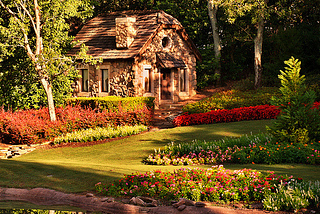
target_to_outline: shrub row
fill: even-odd
[[[266,105],[259,106],[254,106],[237,108],[229,110],[225,109],[212,110],[212,111],[205,113],[185,114],[178,116],[173,120],[173,126],[186,126],[190,125],[209,124],[227,122],[233,122],[247,120],[275,119],[279,115],[280,111],[276,106]],[[315,102],[313,108],[319,108],[320,102]]]
[[[79,106],[71,107],[73,106],[62,107],[56,108],[57,121],[51,122],[49,118],[48,109],[44,108],[37,110],[28,110],[12,112],[7,112],[2,109],[0,112],[0,142],[11,144],[29,144],[40,143],[43,141],[48,140],[56,136],[77,130],[98,127],[112,127],[126,125],[134,125],[139,124],[146,125],[150,125],[152,118],[152,111],[145,107],[140,109],[124,111],[120,109],[116,112],[105,110],[98,111],[90,108],[82,108]]]
[[[203,113],[218,109],[231,109],[236,108],[253,106],[270,104],[271,97],[276,96],[279,92],[278,88],[262,88],[258,90],[253,90],[244,92],[239,90],[233,90],[225,91],[217,93],[211,97],[207,98],[195,103],[188,104],[183,107],[183,112],[188,112],[189,114],[198,113]]]
[[[79,105],[84,108],[98,109],[102,110],[117,111],[121,109],[124,111],[128,111],[142,108],[145,106],[153,111],[154,107],[154,97],[129,97],[123,98],[115,96],[108,96],[104,97],[86,97],[70,98],[65,102],[69,105],[75,106]]]

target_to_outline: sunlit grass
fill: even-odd
[[[220,139],[227,135],[235,137],[245,134],[264,132],[266,125],[271,125],[272,121],[264,120],[260,121],[244,121],[240,122],[182,127],[157,131],[152,131],[123,139],[87,147],[67,148],[58,148],[46,150],[39,149],[33,152],[11,160],[0,160],[0,186],[11,187],[26,188],[43,187],[68,192],[80,192],[93,191],[96,183],[100,181],[106,182],[121,178],[125,174],[130,174],[136,172],[142,172],[159,169],[166,171],[171,171],[182,167],[178,166],[161,166],[145,165],[141,162],[143,158],[147,157],[155,148],[162,148],[172,141],[179,142],[189,142],[195,139],[205,140],[209,141]],[[307,166],[301,165],[304,170],[300,177],[307,175],[316,174],[308,177],[309,180],[319,176],[319,166]],[[230,165],[225,168],[250,168],[259,167],[259,165]],[[281,165],[277,169],[277,165],[271,166],[271,170],[287,173],[292,171],[286,171],[281,167],[287,165]],[[207,168],[212,166],[192,166],[195,167]],[[262,164],[260,169],[267,169]]]

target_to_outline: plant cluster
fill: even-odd
[[[55,138],[53,142],[54,144],[58,144],[66,142],[82,142],[95,141],[113,138],[117,137],[121,137],[133,135],[148,130],[148,127],[143,125],[136,125],[134,126],[129,126],[107,127],[99,127],[82,130],[77,131],[60,136]]]
[[[195,140],[190,143],[184,143],[176,144],[172,143],[166,146],[163,151],[157,150],[152,154],[149,155],[144,161],[145,164],[161,165],[185,165],[208,164],[235,163],[245,164],[250,163],[270,164],[287,163],[320,164],[320,141],[307,144],[280,143],[275,141],[272,135],[268,134],[258,134],[260,135],[243,136],[239,138],[227,138],[223,140],[210,142]]]
[[[237,108],[229,110],[225,109],[212,110],[212,111],[206,113],[184,114],[176,117],[173,121],[173,126],[183,126],[203,124],[208,124],[228,122],[233,122],[247,120],[274,119],[281,112],[276,106],[266,105],[262,105],[260,106],[254,106]]]
[[[207,169],[193,168],[195,169],[183,168],[176,170],[172,173],[159,170],[143,173],[137,173],[129,175],[125,175],[122,179],[113,183],[105,184],[100,182],[95,185],[97,191],[106,195],[121,196],[146,196],[169,200],[176,200],[183,197],[191,200],[198,201],[261,201],[268,195],[273,192],[278,184],[286,185],[293,180],[292,176],[288,177],[278,176],[271,172],[265,174],[249,169],[244,169],[233,171],[225,169],[222,165]]]
[[[307,206],[319,207],[320,199],[320,181],[308,181],[310,182],[303,181],[301,182],[295,181],[288,183],[288,185],[284,186],[280,184],[277,186],[276,191],[266,196],[263,201],[264,209],[269,210],[276,211],[283,210],[292,211],[296,212],[298,209],[309,207]]]
[[[38,143],[52,138],[59,135],[77,130],[98,127],[113,127],[127,125],[137,125],[135,124],[149,125],[152,120],[152,111],[145,107],[144,108],[128,111],[121,111],[115,112],[106,110],[100,111],[89,108],[82,108],[79,106],[71,107],[73,106],[57,107],[56,112],[58,120],[54,122],[51,122],[49,116],[47,108],[42,108],[38,110],[22,110],[14,112],[0,110],[0,141],[5,143],[14,144],[29,144]]]
[[[198,102],[188,104],[183,107],[183,111],[189,114],[198,113],[204,113],[212,111],[210,110],[223,109],[231,109],[236,108],[253,106],[270,104],[270,100],[272,96],[274,96],[278,94],[277,88],[269,88],[261,88],[257,90],[244,91],[238,90],[233,89],[233,90],[224,91],[216,93],[211,97],[202,100]]]

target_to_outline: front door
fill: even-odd
[[[171,69],[170,69],[165,68],[161,69],[161,100],[170,100],[172,99],[172,95],[171,78]]]

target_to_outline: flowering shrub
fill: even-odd
[[[173,126],[183,126],[203,124],[207,124],[227,122],[231,122],[247,120],[274,119],[281,112],[277,107],[268,105],[261,105],[263,106],[245,107],[237,108],[229,110],[223,109],[213,110],[209,112],[205,113],[190,114],[190,115],[186,114],[176,117],[173,121]]]
[[[229,110],[225,109],[212,110],[212,111],[206,113],[202,113],[190,114],[186,113],[175,118],[174,117],[173,124],[175,126],[185,126],[192,125],[207,124],[227,122],[231,122],[247,120],[275,119],[279,115],[280,111],[277,106],[265,105],[260,106],[242,107]],[[315,102],[312,108],[319,108],[320,102]]]
[[[152,112],[147,107],[132,111],[122,111],[114,112],[106,110],[102,111],[98,111],[94,109],[86,108],[66,106],[67,107],[60,107],[56,109],[57,121],[51,122],[49,118],[48,109],[44,108],[37,110],[28,110],[12,112],[7,112],[2,109],[0,112],[0,141],[4,143],[17,144],[29,144],[38,143],[52,138],[59,135],[77,130],[98,127],[111,127],[127,125],[137,125],[135,124],[149,125],[152,119]]]
[[[287,163],[320,164],[320,141],[307,144],[280,143],[275,141],[273,137],[269,134],[258,134],[260,135],[243,136],[239,138],[228,138],[220,141],[208,142],[196,140],[190,143],[184,143],[176,144],[172,143],[166,146],[163,151],[159,150],[155,150],[155,153],[149,155],[144,161],[146,164],[161,165],[185,165],[208,164],[235,163],[239,163],[243,164],[250,163],[264,163],[268,164]]]
[[[271,172],[264,174],[253,170],[247,169],[233,171],[225,169],[222,165],[216,166],[209,169],[201,169],[197,168],[193,169],[187,168],[183,168],[176,170],[172,173],[159,170],[143,173],[137,173],[129,175],[124,175],[124,177],[118,181],[108,184],[97,183],[95,187],[98,192],[106,195],[121,196],[146,196],[169,200],[176,200],[182,197],[188,199],[196,201],[260,201],[264,199],[264,195],[270,194],[275,189],[275,185],[281,184],[286,185],[293,179],[292,176],[288,177],[278,176]]]

